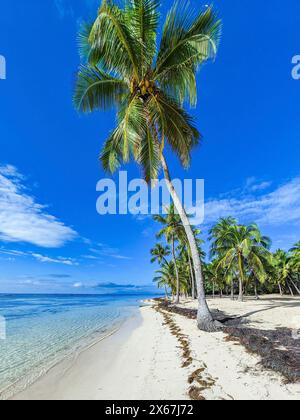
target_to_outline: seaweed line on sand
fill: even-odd
[[[159,303],[154,306],[154,308],[157,312],[161,314],[164,320],[164,325],[168,326],[172,335],[176,337],[179,343],[182,354],[183,363],[182,364],[182,368],[187,368],[191,366],[194,361],[193,359],[189,341],[187,336],[183,334],[179,326],[175,323],[173,315],[165,311],[163,307]],[[204,378],[204,373],[207,367],[203,367],[196,370],[188,376],[188,383],[190,386],[188,393],[189,397],[193,400],[207,400],[203,395],[203,391],[207,390],[211,388],[215,385],[215,380],[211,378]]]

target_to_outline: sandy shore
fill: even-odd
[[[25,391],[14,399],[53,400],[99,400],[103,399],[148,400],[188,399],[192,387],[201,385],[201,398],[211,400],[251,400],[300,399],[300,384],[284,384],[283,378],[279,374],[265,370],[259,365],[259,357],[248,353],[243,346],[227,341],[224,333],[207,334],[199,331],[196,326],[195,321],[176,314],[167,315],[169,321],[173,325],[166,325],[166,314],[156,311],[151,306],[142,307],[139,316],[129,319],[118,332],[88,349],[73,359],[63,361]],[[225,299],[209,300],[210,306],[227,314],[244,316],[247,326],[264,329],[275,329],[279,327],[294,328],[300,313],[300,299],[284,299],[277,297],[268,297],[257,302],[252,300],[241,303]],[[189,363],[182,367],[184,361],[182,343],[188,347]],[[195,302],[186,302],[184,307],[194,307]]]

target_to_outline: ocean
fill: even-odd
[[[0,295],[0,398],[4,399],[21,390],[37,379],[55,365],[66,357],[70,357],[76,352],[80,352],[89,345],[104,337],[120,327],[126,318],[132,316],[139,306],[142,299],[154,297],[149,295],[24,295]]]

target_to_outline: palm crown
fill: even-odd
[[[80,46],[83,63],[78,72],[74,101],[78,110],[86,112],[105,109],[116,108],[118,113],[117,126],[106,141],[101,157],[104,168],[111,172],[116,171],[122,162],[128,162],[132,156],[142,166],[145,179],[149,182],[157,178],[165,142],[167,142],[178,156],[185,167],[189,165],[191,148],[199,143],[200,135],[194,124],[193,118],[185,111],[183,104],[186,100],[191,105],[195,105],[197,98],[196,73],[200,65],[215,56],[220,38],[221,24],[212,8],[208,7],[200,13],[193,12],[187,2],[177,1],[169,13],[163,28],[159,50],[157,46],[160,0],[126,0],[123,9],[111,1],[103,0],[96,19],[92,25],[85,24],[80,34]]]

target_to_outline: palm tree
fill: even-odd
[[[291,295],[294,296],[293,290],[290,281],[292,277],[293,273],[292,267],[290,263],[291,262],[288,253],[281,249],[278,249],[273,255],[273,259],[274,271],[278,285],[283,285],[283,286],[288,288]]]
[[[218,222],[210,229],[209,234],[209,240],[213,242],[212,244],[213,248],[213,249],[217,247],[214,245],[216,245],[218,241],[224,242],[223,241],[227,234],[229,228],[237,224],[237,220],[234,218],[230,216],[231,217],[224,218],[220,218]]]
[[[192,106],[196,105],[197,97],[196,74],[201,65],[216,56],[221,32],[221,23],[211,7],[207,7],[204,11],[194,12],[187,1],[177,1],[168,14],[162,33],[159,51],[156,46],[159,18],[159,0],[127,0],[123,9],[109,0],[103,0],[95,22],[90,25],[86,24],[79,36],[83,64],[79,69],[74,100],[77,109],[84,112],[116,108],[118,112],[118,126],[111,134],[105,144],[101,157],[104,168],[113,173],[119,168],[122,162],[127,162],[132,158],[142,167],[145,179],[149,182],[158,178],[159,171],[162,167],[168,188],[183,223],[190,245],[196,277],[199,301],[198,322],[199,329],[213,332],[216,328],[206,302],[200,259],[195,239],[186,213],[173,185],[165,156],[165,143],[169,144],[185,168],[189,167],[192,148],[198,144],[201,136],[195,127],[193,119],[184,108],[184,103],[188,102]]]
[[[166,258],[170,255],[170,249],[168,246],[164,246],[160,244],[156,244],[154,248],[151,250],[152,260],[151,258],[151,263],[153,263],[157,261],[160,265],[167,262]]]
[[[239,276],[239,300],[243,302],[243,288],[246,282],[247,270],[251,270],[260,281],[264,281],[266,277],[265,265],[264,265],[267,252],[266,244],[268,243],[267,239],[261,236],[256,225],[245,226],[241,225],[233,225],[228,227],[227,233],[213,244],[212,253],[213,254],[222,256],[218,265],[229,271],[236,270]]]
[[[176,294],[177,285],[177,281],[175,271],[175,266],[173,261],[168,262],[167,260],[162,266],[161,269],[156,271],[157,276],[155,277],[153,281],[158,284],[157,285],[159,289],[160,288],[164,287],[165,289],[166,295],[166,299],[168,299],[167,292],[168,287],[170,289],[173,296]]]
[[[158,240],[165,236],[167,243],[171,244],[171,247],[177,282],[176,303],[178,304],[180,300],[180,283],[175,244],[181,237],[182,239],[184,229],[182,223],[180,216],[176,212],[174,204],[171,204],[167,209],[167,213],[166,217],[158,215],[154,216],[154,220],[158,222],[164,226],[157,235]]]

